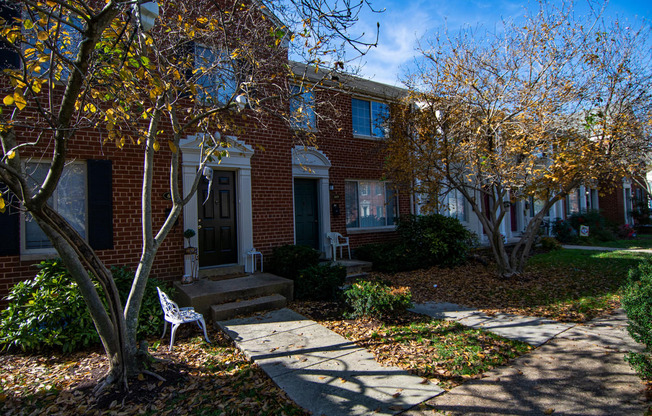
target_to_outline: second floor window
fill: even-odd
[[[234,67],[234,63],[226,53],[201,45],[195,44],[195,70],[202,73],[197,82],[202,89],[198,92],[201,101],[210,104],[223,104],[228,102],[236,93],[238,86]]]
[[[312,130],[316,128],[315,100],[313,91],[304,91],[301,87],[294,85],[291,89],[292,96],[290,100],[290,114],[292,127],[297,129]]]
[[[352,117],[353,133],[357,135],[376,137],[381,138],[386,137],[386,131],[387,121],[389,117],[389,108],[387,104],[379,102],[352,98]]]

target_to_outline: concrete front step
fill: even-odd
[[[244,274],[244,265],[233,264],[231,265],[224,265],[213,267],[207,268],[203,268],[199,270],[199,278],[205,278],[216,277],[234,275],[240,275]]]
[[[360,277],[360,275],[364,275],[372,270],[372,263],[370,262],[359,260],[355,260],[342,259],[329,263],[335,265],[339,265],[345,267],[347,271],[347,280],[356,277]]]
[[[225,280],[215,281],[203,279],[190,285],[183,285],[179,282],[175,282],[176,293],[175,298],[180,306],[192,306],[198,312],[203,314],[206,318],[210,318],[211,306],[229,303],[240,300],[279,294],[288,300],[293,300],[293,280],[266,273],[258,273],[249,276]]]
[[[246,315],[262,311],[279,309],[284,308],[287,304],[287,299],[283,296],[278,294],[274,294],[268,296],[216,305],[212,305],[210,308],[213,322],[232,319],[240,315]]]

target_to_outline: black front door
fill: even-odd
[[[318,210],[317,187],[317,181],[308,179],[295,179],[294,184],[296,245],[303,245],[319,249],[319,225]]]
[[[231,171],[217,171],[213,171],[213,180],[211,192],[207,200],[208,186],[209,182],[203,177],[197,190],[198,203],[198,219],[199,231],[198,235],[199,253],[199,267],[209,267],[224,264],[237,263],[236,205],[235,190],[235,173]]]

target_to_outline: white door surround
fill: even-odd
[[[228,144],[226,148],[219,149],[227,152],[227,156],[207,163],[208,166],[215,170],[228,170],[235,171],[236,193],[236,217],[237,225],[238,265],[244,266],[246,272],[251,272],[250,267],[247,263],[247,252],[253,248],[252,202],[251,183],[251,168],[250,159],[254,152],[252,148],[233,136],[221,138]],[[196,176],[200,162],[200,154],[202,135],[194,135],[180,141],[180,146],[182,153],[182,168],[184,197],[186,194],[186,190],[191,188]],[[183,222],[184,230],[189,229],[198,230],[198,199],[195,193],[183,210]],[[191,274],[190,259],[184,259],[184,274]],[[198,247],[197,234],[190,239],[192,245]]]
[[[319,230],[319,250],[324,254],[326,258],[331,258],[330,244],[326,237],[326,233],[331,232],[330,213],[329,180],[329,171],[331,164],[326,155],[313,147],[295,146],[292,150],[292,169],[293,183],[295,178],[315,179],[319,181],[317,190],[318,196]],[[295,244],[296,242],[296,229],[295,231]]]

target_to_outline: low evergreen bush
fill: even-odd
[[[561,243],[554,238],[552,237],[542,237],[540,241],[541,247],[543,250],[550,251],[558,250],[562,248],[562,247]]]
[[[646,260],[637,267],[629,271],[629,282],[622,297],[622,305],[627,315],[629,321],[628,330],[633,339],[645,347],[643,352],[629,352],[626,359],[642,379],[652,380],[652,261]]]
[[[77,286],[60,259],[43,261],[38,265],[39,271],[34,278],[18,283],[10,290],[8,307],[0,312],[0,350],[19,349],[25,351],[37,351],[56,349],[68,352],[84,348],[99,342],[99,337]],[[149,278],[141,307],[137,335],[141,337],[159,334],[163,325],[163,316],[155,286],[166,287],[159,279]],[[125,267],[112,267],[112,271],[122,302],[126,301],[134,276],[133,272]],[[100,297],[103,297],[103,290],[96,284]]]
[[[381,319],[404,312],[412,306],[411,298],[411,294],[408,288],[403,287],[399,288],[393,288],[378,282],[373,282],[364,281],[353,284],[344,294],[344,301],[351,311],[346,314],[349,318],[370,317]]]
[[[402,271],[414,270],[420,267],[419,260],[411,256],[411,249],[404,243],[400,241],[395,242],[377,243],[364,245],[355,249],[355,257],[361,260],[372,262],[374,270],[389,273],[394,273]]]
[[[560,218],[556,218],[552,223],[552,234],[559,242],[563,243],[567,243],[574,242],[577,237],[577,232],[572,226],[569,221]]]
[[[319,265],[320,252],[312,248],[305,246],[285,245],[273,248],[272,256],[270,260],[267,264],[271,273],[294,280],[298,278],[301,270],[314,266]]]
[[[477,246],[477,236],[465,228],[459,220],[438,214],[423,216],[409,216],[400,218],[397,230],[399,237],[397,241],[393,242],[366,245],[358,248],[355,252],[357,257],[362,260],[371,261],[375,270],[392,273],[430,267],[436,265],[447,267],[457,266],[466,262],[470,249]]]
[[[87,310],[84,300],[61,260],[48,260],[38,264],[39,271],[33,279],[22,281],[13,286],[7,298],[9,306],[0,312],[0,344],[2,350],[19,349],[26,351],[39,351],[47,349],[58,349],[68,352],[99,342],[99,338]]]
[[[340,291],[340,287],[344,284],[346,277],[346,268],[342,266],[318,265],[316,266],[311,266],[300,271],[298,277],[294,282],[294,294],[296,299],[325,300],[337,300]]]

